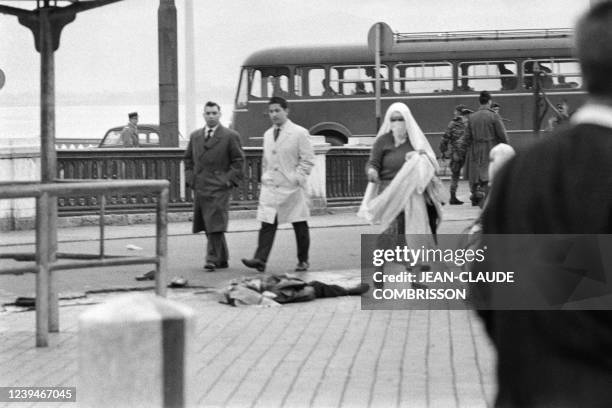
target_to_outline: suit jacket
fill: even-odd
[[[581,122],[551,135],[525,152],[520,152],[496,177],[483,217],[483,233],[489,234],[612,234],[612,123],[607,126]],[[568,310],[564,311],[480,311],[489,335],[498,351],[498,387],[497,407],[609,407],[612,403],[612,310]],[[558,277],[560,287],[565,286],[564,275]],[[608,107],[607,116],[612,118],[612,109]]]
[[[274,219],[278,215],[278,223],[284,223],[302,221],[307,220],[309,213],[307,187],[307,178],[314,164],[314,151],[306,129],[288,120],[281,128],[278,140],[274,141],[274,126],[264,133],[261,186],[257,219],[263,222],[274,223]]]
[[[226,231],[230,194],[233,187],[238,186],[243,176],[244,157],[238,133],[232,130],[219,125],[209,140],[205,141],[204,129],[200,129],[192,133],[184,157],[186,182],[195,192],[195,200],[193,227],[194,232],[202,231],[213,232]]]

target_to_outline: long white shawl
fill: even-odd
[[[378,195],[378,185],[369,182],[357,215],[373,224],[378,224],[382,225],[382,231],[386,230],[399,214],[404,210],[406,231],[401,233],[418,234],[432,234],[425,199],[423,193],[427,191],[438,212],[438,224],[442,219],[441,201],[442,186],[439,180],[435,175],[438,168],[438,163],[432,148],[418,125],[412,116],[408,107],[402,103],[394,103],[387,110],[383,124],[378,133],[377,138],[391,130],[390,117],[393,112],[399,112],[404,116],[409,140],[415,151],[409,152],[406,156],[406,161],[388,186],[382,193]]]

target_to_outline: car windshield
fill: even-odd
[[[109,132],[102,142],[100,147],[111,146],[115,146],[120,145],[122,144],[121,139],[121,131],[119,130],[114,130]]]

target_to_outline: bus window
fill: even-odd
[[[262,74],[260,70],[251,71],[251,78],[250,95],[256,98],[260,98],[264,97],[264,85],[262,79]]]
[[[255,69],[251,74],[251,88],[250,95],[257,98],[267,98],[274,96],[288,97],[289,95],[288,88],[289,90],[289,69],[285,67],[272,67],[270,68],[263,68]]]
[[[283,75],[275,76],[269,75],[271,76],[266,77],[267,83],[267,91],[266,96],[270,97],[273,96],[279,96],[285,98],[289,97],[288,86],[288,75]]]
[[[330,84],[331,89],[339,95],[361,95],[374,94],[375,90],[375,66],[372,65],[368,66],[335,66],[331,68],[330,75],[331,75]],[[385,66],[381,66],[380,73],[381,78],[388,78],[388,68]],[[381,81],[381,93],[388,93],[388,81]]]
[[[325,71],[323,67],[298,67],[295,72],[294,79],[295,94],[298,96],[319,96],[324,95]]]
[[[243,68],[240,75],[239,83],[239,87],[236,98],[236,108],[243,108],[247,106],[248,94],[248,73],[247,69]]]
[[[393,91],[399,94],[451,92],[453,88],[452,64],[448,63],[422,63],[420,64],[396,64],[394,74]]]
[[[325,70],[321,68],[313,68],[309,70],[308,77],[308,96],[316,96],[325,95]]]
[[[490,61],[480,62],[464,62],[459,64],[459,82],[457,86],[459,90],[467,91],[498,90],[511,90],[517,87],[516,64],[514,61]]]
[[[582,85],[582,79],[578,62],[575,60],[569,60],[548,59],[546,60],[528,60],[523,63],[523,74],[524,82],[523,84],[526,89],[533,89],[533,73],[535,64],[538,64],[539,70],[544,73],[541,84],[544,89],[567,89],[580,88]]]

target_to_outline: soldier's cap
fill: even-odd
[[[495,108],[497,107],[502,108],[500,107],[502,106],[497,103],[493,103],[491,106],[491,108]]]
[[[138,113],[136,112],[132,112],[128,114],[129,119],[133,118],[134,117],[138,117]]]
[[[456,111],[462,113],[463,111],[464,110],[468,108],[463,104],[460,104],[455,107],[455,109]]]
[[[462,115],[467,115],[473,113],[473,110],[466,108],[464,108],[464,109],[460,111]]]

